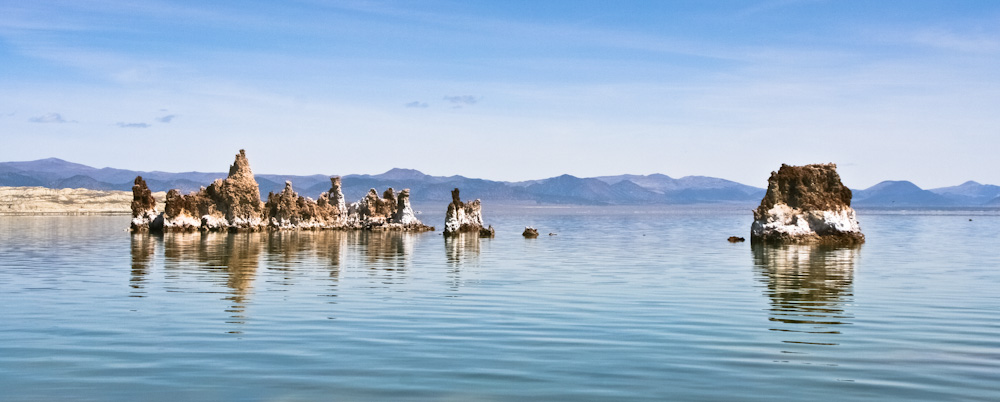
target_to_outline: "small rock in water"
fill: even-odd
[[[554,236],[558,234],[554,233],[551,232],[547,235],[552,236]]]
[[[745,240],[743,237],[731,236],[728,239],[728,241],[732,243],[744,242]]]

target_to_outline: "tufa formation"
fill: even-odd
[[[530,226],[526,226],[522,234],[524,238],[536,238],[540,235],[539,234],[538,230]]]
[[[461,233],[478,233],[480,237],[494,237],[495,232],[491,225],[484,229],[481,208],[481,201],[478,199],[468,203],[464,203],[460,200],[459,189],[455,188],[452,192],[452,201],[448,206],[446,214],[445,223],[444,236],[450,236],[457,235]]]
[[[162,230],[163,224],[163,216],[156,211],[156,202],[144,179],[140,176],[137,176],[132,187],[133,199],[131,203],[132,219],[130,226],[132,231]]]
[[[791,166],[783,164],[777,172],[772,172],[768,182],[767,192],[760,205],[754,212],[754,221],[751,228],[751,243],[794,243],[859,244],[865,241],[855,216],[855,212],[850,206],[852,195],[851,190],[843,185],[836,171],[836,165],[831,163],[800,166]]]
[[[163,213],[157,214],[151,194],[141,177],[136,178],[132,203],[133,219],[131,227],[132,231],[246,231],[296,229],[345,229],[425,231],[435,229],[421,223],[415,216],[409,202],[409,190],[403,190],[397,195],[390,187],[380,198],[374,188],[361,200],[347,207],[342,191],[340,177],[331,177],[331,189],[319,195],[318,200],[300,196],[293,190],[291,182],[286,182],[285,188],[278,194],[270,193],[266,202],[261,202],[259,186],[254,177],[244,151],[240,149],[226,179],[217,179],[207,188],[183,196],[175,189],[168,191]]]

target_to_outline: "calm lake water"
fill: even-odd
[[[869,242],[858,248],[781,247],[757,248],[725,241],[731,235],[748,236],[751,218],[748,209],[648,208],[638,212],[622,208],[489,208],[485,219],[497,228],[496,239],[445,239],[437,233],[286,232],[282,233],[135,235],[124,232],[129,217],[0,217],[0,400],[587,400],[894,400],[907,401],[1000,400],[1000,215],[996,212],[858,213]],[[535,240],[520,237],[524,225],[534,225],[544,234]],[[425,223],[441,225],[442,214],[424,214]]]

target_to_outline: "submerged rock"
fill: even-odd
[[[162,215],[157,212],[156,207],[156,201],[148,187],[145,181],[141,176],[137,176],[132,187],[133,199],[131,203],[132,219],[130,227],[132,231],[146,231],[151,230],[156,231],[162,229],[163,223]]]
[[[539,234],[538,230],[532,227],[528,226],[526,226],[522,235],[526,238],[536,238],[540,235]]]
[[[480,237],[493,237],[495,232],[491,225],[484,229],[481,208],[481,201],[477,199],[468,203],[464,203],[460,200],[459,189],[455,188],[452,192],[452,201],[449,205],[446,213],[444,235],[448,236],[460,233],[479,233]]]
[[[754,221],[751,227],[751,242],[772,243],[815,243],[838,244],[859,244],[865,241],[855,216],[855,212],[850,206],[852,195],[851,190],[843,185],[836,171],[836,165],[831,163],[800,166],[782,165],[778,171],[772,173],[769,179],[767,192],[760,205],[754,212]]]

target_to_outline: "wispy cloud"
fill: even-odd
[[[177,117],[177,115],[173,114],[169,114],[171,115],[167,115],[157,118],[156,120],[162,123],[170,123],[173,119]]]
[[[1000,50],[1000,41],[996,40],[992,35],[973,35],[963,34],[945,30],[927,30],[916,33],[911,39],[916,44],[933,47],[941,49],[961,52],[978,53],[992,53]]]
[[[406,108],[425,108],[429,107],[429,104],[425,102],[415,101],[404,104]]]
[[[471,106],[475,104],[482,98],[471,95],[461,95],[457,96],[447,96],[443,97],[444,100],[452,104],[454,108],[459,108],[463,106]]]
[[[48,113],[43,115],[30,118],[29,121],[36,123],[63,123],[76,122],[67,120],[59,113]]]
[[[130,123],[118,122],[116,125],[121,128],[146,128],[150,127],[150,125],[146,123]]]

